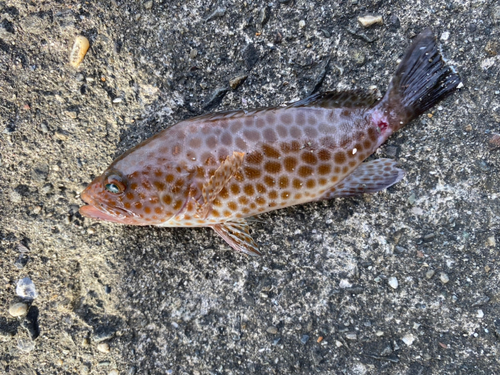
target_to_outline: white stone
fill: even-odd
[[[97,345],[97,350],[103,353],[108,353],[110,352],[110,348],[108,343],[102,342]]]
[[[27,313],[28,308],[27,304],[20,302],[18,303],[13,303],[9,308],[9,314],[14,317],[18,317],[23,316]]]
[[[396,289],[398,288],[398,281],[396,277],[391,277],[388,279],[388,283],[391,288]]]
[[[488,237],[487,241],[487,245],[490,247],[495,247],[496,245],[496,241],[494,236],[489,236],[491,237]]]
[[[352,285],[349,281],[345,279],[341,279],[339,283],[339,287],[343,289],[352,287]]]
[[[450,33],[447,31],[446,31],[442,33],[440,39],[443,41],[447,41],[449,37]]]
[[[440,279],[443,284],[445,284],[449,282],[449,278],[447,274],[445,273],[441,273],[440,275]]]
[[[368,16],[358,17],[358,22],[364,27],[369,27],[375,24],[383,24],[383,20],[382,16],[380,16],[366,15]]]
[[[16,290],[16,294],[19,296],[24,298],[35,299],[38,295],[36,291],[35,286],[31,279],[28,277],[24,277],[26,278],[20,279],[17,283]]]
[[[406,345],[411,346],[415,340],[415,336],[409,333],[410,334],[406,334],[402,339],[402,340]]]

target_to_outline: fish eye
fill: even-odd
[[[113,183],[109,183],[105,185],[105,189],[109,192],[110,192],[114,194],[118,194],[122,192],[117,184]]]
[[[125,190],[125,186],[120,176],[115,175],[111,175],[106,178],[107,182],[105,185],[105,190],[113,194],[120,194],[124,192]]]

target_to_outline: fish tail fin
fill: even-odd
[[[423,113],[454,92],[461,81],[453,67],[447,65],[440,52],[433,34],[428,27],[416,37],[401,61],[394,75],[384,98],[380,102],[381,108],[389,117],[389,123],[393,131],[397,131],[402,126]]]

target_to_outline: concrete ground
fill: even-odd
[[[500,145],[493,134],[500,133],[500,6],[496,0],[346,1],[184,1],[40,1],[0,0],[0,374],[369,374],[499,374],[500,306],[500,234]],[[164,128],[195,115],[229,109],[274,106],[302,98],[319,86],[323,90],[367,89],[373,86],[384,92],[399,59],[415,35],[425,27],[432,27],[450,64],[454,65],[462,78],[464,88],[394,135],[376,154],[397,159],[408,173],[402,182],[381,193],[293,207],[261,216],[251,227],[265,256],[251,259],[232,251],[212,230],[128,227],[81,218],[79,192],[119,154]],[[69,65],[69,54],[77,34],[90,40],[90,49],[78,69]],[[30,304],[16,296],[16,283],[24,277],[30,277],[39,295]],[[383,16],[383,24],[363,29],[356,19],[367,14]],[[238,85],[231,80],[245,75]]]

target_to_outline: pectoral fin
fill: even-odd
[[[243,162],[243,159],[245,154],[240,152],[233,152],[233,155],[227,157],[225,161],[221,164],[210,179],[202,187],[203,204],[200,208],[198,214],[202,217],[206,217],[211,209],[213,201],[221,191],[240,169]]]
[[[243,218],[211,226],[232,248],[251,256],[261,256],[258,246],[250,235],[248,223]]]
[[[391,159],[378,159],[363,163],[342,181],[326,192],[320,199],[332,199],[330,198],[358,195],[366,193],[374,193],[380,191],[389,187],[400,181],[404,176],[404,171],[396,167],[398,163]]]

